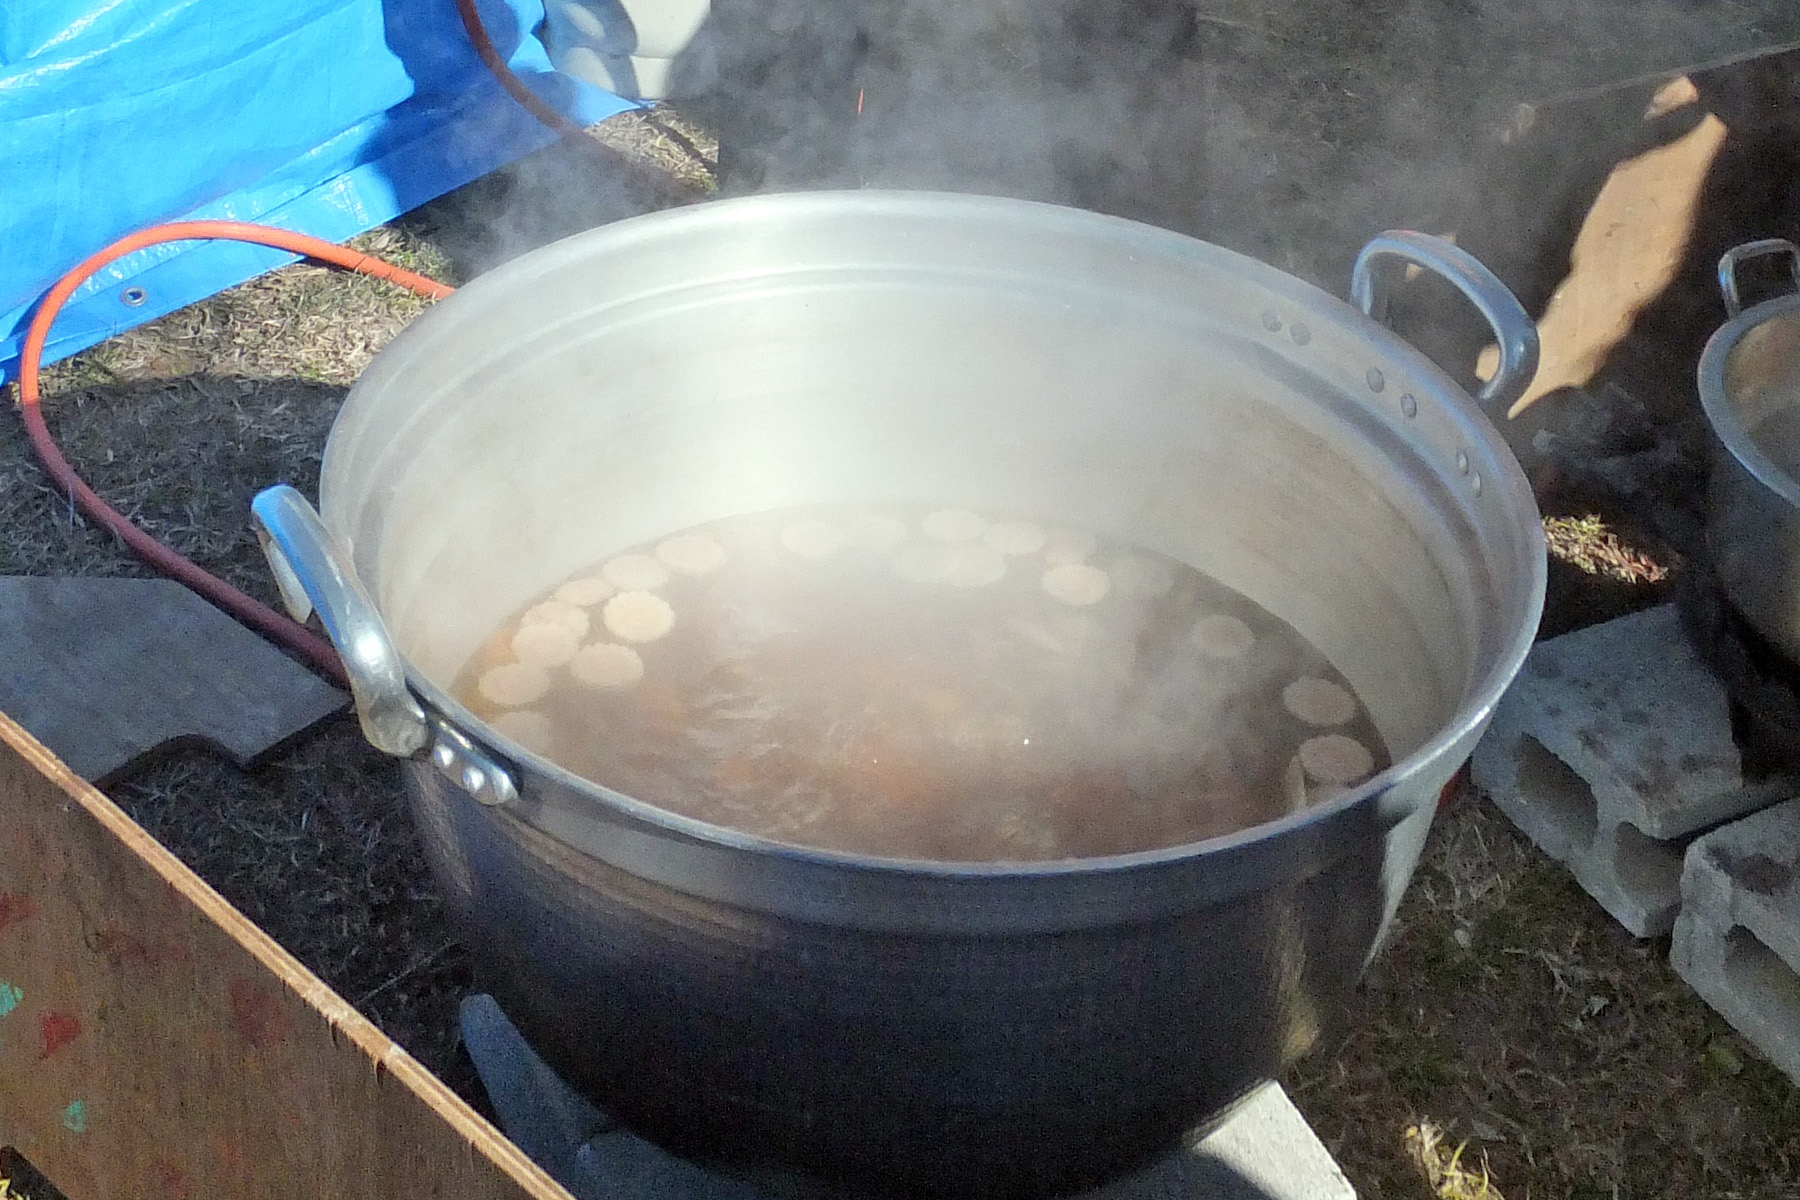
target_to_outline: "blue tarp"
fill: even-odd
[[[272,224],[341,242],[552,141],[554,136],[506,94],[478,60],[451,0],[0,0],[0,379],[11,379],[30,307],[66,269],[127,232],[175,218],[225,218]],[[56,322],[45,360],[53,360],[290,261],[279,251],[227,242],[156,246],[117,261],[75,295]],[[591,124],[633,105],[554,70],[533,31],[543,19],[542,0],[480,0],[478,7],[492,41],[533,91],[580,124]]]

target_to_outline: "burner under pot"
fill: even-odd
[[[1800,667],[1756,629],[1731,603],[1710,560],[1698,555],[1688,561],[1677,580],[1676,600],[1690,643],[1723,684],[1731,704],[1733,733],[1742,753],[1746,778],[1800,773]]]

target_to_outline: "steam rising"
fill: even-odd
[[[1518,106],[1800,35],[1800,15],[1787,0],[1746,0],[1731,14],[1688,0],[1098,0],[713,0],[713,13],[674,70],[675,103],[717,130],[737,171],[727,190],[857,187],[946,188],[1065,203],[1149,221],[1239,249],[1340,292],[1355,251],[1372,233],[1395,227],[1454,232],[1483,206],[1483,177]]]
[[[831,187],[891,187],[972,191],[1068,204],[1161,224],[1245,252],[1341,294],[1353,256],[1371,234],[1393,226],[1457,233],[1482,255],[1480,221],[1484,173],[1519,105],[1800,35],[1800,12],[1786,0],[1740,0],[1732,6],[1662,0],[1304,0],[712,0],[711,12],[671,70],[672,107],[720,137],[724,194]],[[451,224],[468,226],[463,273],[477,273],[541,244],[654,205],[607,161],[570,139],[459,195]]]
[[[1599,0],[1580,6],[1553,0],[1317,0],[1303,4],[1216,0],[1201,7],[1172,0],[843,0],[714,0],[714,13],[673,72],[677,106],[720,135],[726,192],[819,187],[937,188],[1017,196],[1109,211],[1177,228],[1251,254],[1341,293],[1351,255],[1372,232],[1399,225],[1449,233],[1476,204],[1479,161],[1519,98],[1556,93],[1572,59],[1605,45],[1612,72],[1657,67],[1629,57],[1650,33],[1697,18],[1677,0]],[[1197,644],[1181,640],[1137,659],[1140,670],[1093,681],[1071,718],[1084,762],[1116,764],[1140,791],[1153,791],[1220,746],[1230,770],[1247,776],[1280,769],[1293,747],[1270,747],[1274,768],[1255,747],[1262,714],[1233,700],[1253,681],[1293,678],[1291,657],[1260,642],[1229,668],[1209,659],[1205,686],[1195,688]],[[629,214],[632,196],[564,147],[522,169],[510,190],[489,196],[477,269],[577,229]],[[1129,642],[1142,635],[1147,601],[1116,604],[1097,635]],[[510,704],[538,683],[516,671],[493,681]],[[862,540],[845,532],[815,546],[821,559]],[[1054,652],[1069,632],[1046,626],[1027,635]],[[1051,539],[1044,561],[1057,564],[1069,550]]]
[[[1188,53],[1198,25],[1179,4],[1080,5],[1067,0],[1045,3],[908,0],[821,5],[785,0],[769,4],[716,0],[712,18],[676,73],[676,82],[728,149],[741,148],[740,168],[758,187],[899,187],[974,191],[1061,202],[1079,202],[1082,175],[1106,170],[1104,159],[1121,151],[1142,167],[1143,133],[1181,85],[1197,82]],[[1092,10],[1107,6],[1121,11],[1096,17]]]

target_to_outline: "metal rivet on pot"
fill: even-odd
[[[487,782],[485,773],[478,767],[472,764],[468,764],[463,767],[460,778],[461,785],[469,792],[473,794],[479,794]]]
[[[1481,477],[1478,473],[1471,476],[1471,487],[1475,495],[1479,496],[1482,492],[1483,485]]]
[[[1417,403],[1415,398],[1411,393],[1401,395],[1400,406],[1404,416],[1408,418],[1414,418],[1417,414]]]
[[[1366,373],[1366,381],[1372,392],[1381,393],[1385,387],[1385,376],[1380,369],[1371,366]]]
[[[1296,322],[1290,329],[1290,336],[1297,345],[1305,346],[1310,342],[1311,336],[1309,327],[1303,323]]]
[[[1283,325],[1282,318],[1273,310],[1267,310],[1262,315],[1262,323],[1266,330],[1273,332],[1279,331]]]
[[[453,767],[455,762],[455,753],[452,747],[443,741],[439,741],[434,745],[431,756],[433,762],[440,770],[447,771]]]
[[[1466,475],[1470,473],[1470,461],[1466,452],[1459,450],[1456,460],[1456,463],[1459,473]]]
[[[127,306],[136,307],[143,305],[147,299],[147,294],[143,288],[135,286],[124,288],[120,295],[121,302]]]

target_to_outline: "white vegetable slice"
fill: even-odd
[[[611,597],[618,589],[606,579],[597,577],[574,579],[558,587],[554,594],[555,600],[561,603],[585,608],[599,603]]]
[[[1042,577],[1042,587],[1053,598],[1072,607],[1088,607],[1104,599],[1111,587],[1111,580],[1106,572],[1085,563],[1074,562],[1058,564],[1049,568]]]
[[[701,534],[683,533],[666,538],[657,545],[655,553],[658,560],[677,574],[693,577],[709,574],[723,564],[727,556],[724,546],[712,538]]]
[[[810,560],[821,560],[837,552],[844,545],[845,537],[843,529],[836,524],[815,518],[808,518],[791,523],[784,528],[780,536],[782,544],[792,553]]]
[[[608,631],[621,641],[631,643],[647,643],[656,641],[669,633],[673,626],[675,617],[672,607],[663,599],[645,591],[625,591],[608,601],[603,610],[603,622]]]
[[[1306,773],[1299,757],[1295,756],[1288,764],[1283,774],[1283,792],[1288,812],[1297,812],[1306,807],[1308,802]]]
[[[516,662],[498,665],[487,670],[478,679],[477,690],[487,701],[507,707],[517,707],[532,703],[543,696],[550,688],[550,674],[542,668],[526,663]]]
[[[581,634],[566,625],[552,622],[536,622],[523,625],[509,642],[513,653],[521,662],[544,668],[556,667],[568,661],[581,645]]]
[[[1298,757],[1309,778],[1323,784],[1347,785],[1362,779],[1372,771],[1375,762],[1369,750],[1358,741],[1343,734],[1326,734],[1306,740],[1300,745]]]
[[[942,509],[930,513],[923,518],[920,525],[921,532],[927,538],[937,542],[956,543],[973,541],[981,536],[988,524],[986,519],[971,511],[960,509]]]
[[[489,723],[498,733],[510,738],[534,753],[547,754],[553,742],[553,723],[542,714],[534,710],[518,709],[497,715]]]
[[[981,532],[981,540],[987,546],[1007,556],[1019,556],[1033,554],[1045,546],[1048,536],[1042,526],[1026,521],[1008,520],[991,523]]]
[[[1282,694],[1283,704],[1292,715],[1306,724],[1319,727],[1341,726],[1355,717],[1358,707],[1355,698],[1348,690],[1329,680],[1305,675],[1284,686]]]
[[[597,642],[581,648],[570,661],[569,670],[574,680],[586,686],[602,690],[622,690],[638,682],[645,675],[645,664],[636,650],[629,646],[606,642]]]
[[[589,627],[589,616],[582,608],[570,603],[553,600],[543,602],[527,610],[521,617],[521,625],[544,623],[559,625],[574,632],[578,638],[586,633]]]
[[[1255,645],[1255,637],[1249,626],[1237,618],[1226,614],[1215,614],[1199,620],[1191,635],[1194,646],[1205,656],[1222,661],[1243,659]]]
[[[669,569],[656,558],[641,554],[624,554],[611,559],[602,565],[601,574],[621,592],[653,590],[666,584],[670,576]]]

